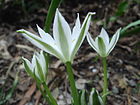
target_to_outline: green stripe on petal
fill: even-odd
[[[97,52],[98,52],[98,46],[95,41],[94,41],[89,33],[87,35],[87,40],[91,47]]]
[[[37,72],[34,73],[37,73],[38,73],[39,77],[41,81],[41,82],[45,82],[46,78],[44,72],[43,74],[43,69],[37,59],[36,60],[36,66]],[[37,74],[36,74],[36,75],[37,75]]]
[[[94,13],[90,13],[92,12],[88,13],[88,14],[85,19],[82,25],[81,31],[79,37],[78,37],[74,46],[75,46],[72,51],[71,56],[71,61],[72,61],[75,55],[82,43],[88,31],[90,23],[91,17]]]
[[[107,33],[103,27],[101,30],[101,31],[100,35],[98,36],[102,38],[106,46],[110,45],[109,44],[109,37]]]
[[[55,16],[53,27],[53,35],[57,45],[63,54],[65,58],[65,61],[69,61],[70,59],[70,52],[71,42],[70,44],[71,40],[71,31],[70,27],[64,18],[61,14],[57,8],[57,10]]]
[[[106,47],[104,42],[102,38],[100,37],[98,37],[98,45],[99,53],[101,57],[106,57],[107,56],[106,53]]]
[[[31,64],[29,60],[23,57],[22,58],[25,70],[33,79],[34,77],[34,75],[32,70],[33,68],[32,69]]]
[[[121,28],[117,30],[117,31],[113,36],[110,42],[109,46],[107,50],[107,54],[110,55],[108,54],[112,51],[116,44],[119,38],[120,34]]]
[[[41,38],[35,35],[30,34],[29,32],[22,29],[22,30],[17,31],[24,34],[21,34],[26,38],[32,43],[36,46],[45,51],[55,56],[60,59],[60,60],[65,61],[65,60],[62,54],[55,49],[54,50],[53,46],[50,45],[41,40]]]

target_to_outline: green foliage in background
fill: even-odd
[[[8,7],[9,6],[15,8],[15,7],[19,7],[19,9],[22,9],[20,10],[24,12],[24,14],[32,13],[30,12],[35,12],[35,11],[48,5],[48,4],[49,3],[44,0],[0,0],[0,9],[5,8],[3,7]]]
[[[56,11],[56,8],[58,8],[60,4],[62,1],[63,0],[52,0],[52,1],[48,10],[48,16],[47,14],[44,28],[45,32],[49,33],[52,22],[54,16]]]
[[[140,20],[138,20],[129,24],[121,30],[121,37],[130,36],[134,34],[140,33]]]
[[[18,83],[18,74],[17,74],[13,83],[12,87],[8,90],[8,92],[6,93],[3,90],[5,88],[5,84],[0,88],[0,105],[4,105],[11,98]],[[5,82],[5,83],[7,83]]]
[[[111,22],[116,21],[118,17],[122,16],[128,9],[129,5],[129,2],[127,1],[123,1],[119,3],[121,4],[118,5],[117,11],[116,11],[114,16],[110,17],[108,21],[107,19],[107,22]]]
[[[80,105],[105,105],[103,102],[103,100],[99,93],[98,92],[94,87],[89,94],[86,90],[81,90],[80,93]]]
[[[104,25],[103,23],[104,27],[107,27],[110,22],[114,22],[118,20],[118,18],[122,17],[128,10],[128,8],[129,8],[131,4],[135,3],[140,4],[140,1],[139,0],[135,0],[127,1],[129,0],[124,0],[120,2],[118,6],[116,11],[115,11],[114,15],[109,18],[108,17],[106,21],[105,19]],[[130,36],[135,34],[140,33],[140,25],[139,27],[140,23],[140,20],[136,20],[136,21],[130,23],[124,27],[122,29],[120,35],[121,39],[123,37]]]

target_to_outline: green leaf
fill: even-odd
[[[127,36],[130,35],[137,33],[139,33],[140,31],[140,26],[137,25],[140,25],[140,20],[138,20],[129,24],[121,30],[121,37]],[[130,29],[131,27],[132,29]],[[132,28],[132,27],[133,27],[134,28]]]
[[[81,105],[87,105],[87,99],[86,101],[87,97],[86,94],[86,90],[82,90],[81,92],[80,99]]]
[[[90,93],[90,98],[89,103],[90,101],[89,105],[104,105],[103,102],[102,98],[100,97],[96,89],[93,88],[91,94]]]
[[[17,73],[14,81],[12,87],[8,92],[7,94],[3,93],[2,89],[0,89],[0,105],[3,105],[11,98],[16,87],[18,82],[18,73]]]
[[[52,0],[52,1],[49,8],[47,18],[46,16],[45,27],[44,28],[45,32],[49,33],[52,22],[56,9],[57,8],[58,8],[60,3],[61,3],[62,0]]]
[[[128,8],[130,4],[129,3],[128,1],[123,1],[119,3],[117,10],[114,15],[115,16],[111,16],[109,19],[108,17],[105,23],[105,27],[110,23],[108,22],[113,22],[117,20],[118,18],[119,17],[123,15]]]
[[[129,5],[128,2],[129,1],[123,1],[119,4],[118,9],[116,13],[116,16],[122,16],[127,9]]]
[[[9,100],[11,98],[14,91],[17,85],[19,77],[18,79],[18,73],[17,73],[14,81],[13,84],[12,88],[11,88],[6,97],[6,100]]]

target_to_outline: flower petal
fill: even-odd
[[[106,47],[104,42],[102,38],[103,37],[97,37],[98,39],[98,43],[99,55],[102,57],[106,57],[107,56],[106,53]]]
[[[87,40],[91,47],[98,53],[98,46],[94,40],[92,38],[89,32],[87,35]]]
[[[68,24],[64,18],[61,14],[57,8],[57,10],[55,16],[53,27],[53,32],[54,38],[56,41],[56,43],[59,47],[63,54],[66,60],[67,59],[68,60],[70,56],[69,57],[69,52],[71,45],[71,32],[70,28]]]
[[[46,72],[44,75],[43,70],[43,68],[40,61],[38,60],[40,59],[36,59],[36,63],[35,74],[41,81],[41,82],[45,82],[46,76]]]
[[[43,72],[44,75],[45,73],[45,76],[48,70],[47,65],[47,60],[45,59],[46,57],[44,52],[42,51],[39,52],[41,53],[37,53],[36,57],[39,62],[40,66],[41,65]]]
[[[81,28],[80,29],[81,25],[79,17],[79,15],[78,13],[75,25],[72,32],[72,40],[71,44],[72,42],[71,46],[72,44],[71,51],[72,51],[76,43],[76,41],[78,38],[79,37]]]
[[[103,27],[101,30],[101,31],[100,35],[98,36],[102,38],[106,46],[110,45],[109,44],[109,37],[107,33]]]
[[[29,60],[23,57],[22,56],[24,66],[27,73],[32,77],[34,77],[33,70],[32,72],[33,68]]]
[[[48,52],[48,53],[53,55],[57,57],[63,61],[64,61],[64,58],[62,54],[60,53],[62,52],[60,52],[51,45],[47,43],[46,43],[39,37],[23,29],[16,31],[22,33],[22,35],[26,38],[32,43],[36,46],[45,51]]]
[[[77,39],[73,49],[72,50],[71,55],[71,59],[72,61],[75,55],[82,43],[88,31],[90,23],[91,17],[91,15],[95,14],[90,12],[89,12],[86,17],[83,23],[81,28],[79,37]]]
[[[55,42],[51,35],[47,33],[43,30],[37,25],[37,27],[39,34],[44,42],[48,43],[49,44],[54,46],[55,44]]]
[[[81,23],[80,24],[79,14],[77,14],[77,18],[75,24],[75,25],[72,32],[72,41],[79,36],[76,35],[79,35],[80,31]]]
[[[121,28],[117,30],[117,31],[113,36],[110,42],[109,46],[107,50],[107,54],[110,55],[108,54],[112,51],[116,44],[119,38],[120,34]]]

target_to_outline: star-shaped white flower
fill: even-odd
[[[91,15],[96,13],[88,13],[82,25],[82,27],[80,23],[79,16],[78,14],[78,16],[74,27],[72,31],[71,31],[70,27],[64,18],[61,14],[57,8],[57,10],[55,16],[53,27],[53,37],[49,34],[44,32],[39,26],[37,26],[40,37],[29,32],[23,29],[16,31],[22,33],[23,36],[25,37],[32,43],[41,49],[47,52],[48,53],[53,55],[60,59],[65,63],[69,61],[70,62],[72,62],[76,53],[81,45],[88,31],[90,23]]]
[[[48,68],[46,64],[47,64],[47,57],[43,51],[39,52],[41,53],[37,53],[37,52],[34,54],[31,62],[27,59],[23,57],[23,61],[26,72],[32,77],[37,80],[44,82],[46,80],[46,76],[48,72]]]
[[[95,39],[94,41],[89,33],[87,34],[87,38],[88,42],[93,49],[102,57],[107,57],[111,51],[112,51],[116,44],[119,38],[120,32],[121,29],[118,29],[117,31],[113,36],[111,40],[110,40],[108,35],[106,31],[105,32],[104,28],[102,28],[100,35],[95,38]]]

